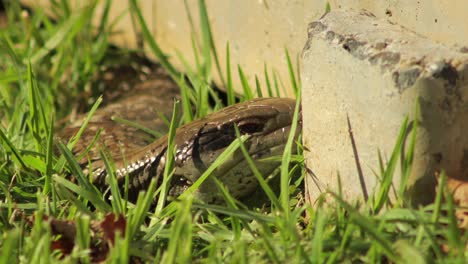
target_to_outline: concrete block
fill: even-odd
[[[304,143],[308,150],[305,154],[308,168],[314,173],[306,179],[308,200],[313,204],[320,193],[327,188],[336,190],[337,178],[340,174],[345,198],[350,200],[362,198],[373,191],[378,182],[376,175],[379,171],[378,150],[382,153],[384,158],[389,159],[400,128],[405,117],[413,118],[416,102],[420,107],[416,153],[409,181],[411,199],[416,203],[427,203],[433,200],[435,184],[434,171],[444,169],[450,176],[467,180],[468,174],[468,48],[450,47],[433,41],[393,23],[380,19],[365,11],[335,10],[309,25],[308,33],[309,37],[302,54],[303,64],[302,80],[303,86],[303,125]],[[351,125],[363,177],[361,184],[349,132],[347,116]],[[397,168],[393,186],[398,187],[401,170]]]

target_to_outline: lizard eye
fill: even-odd
[[[238,127],[242,135],[243,134],[252,134],[260,132],[262,132],[264,127],[264,123],[258,120],[253,120],[255,121],[244,121],[238,124]]]

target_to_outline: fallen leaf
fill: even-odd
[[[96,263],[105,261],[108,255],[110,248],[114,245],[116,233],[118,232],[123,236],[125,236],[126,221],[122,215],[115,216],[114,214],[107,214],[102,221],[93,220],[90,224],[90,254],[91,262]],[[65,256],[69,256],[75,246],[76,232],[76,222],[72,220],[61,220],[43,215],[43,220],[49,223],[53,235],[57,237],[55,239],[51,244],[51,250],[58,250]],[[32,217],[27,222],[31,227],[34,222],[34,217]]]

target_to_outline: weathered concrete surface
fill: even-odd
[[[378,181],[375,175],[379,173],[378,150],[382,152],[384,158],[389,159],[399,131],[405,116],[414,117],[416,101],[420,107],[418,134],[415,159],[409,182],[412,198],[417,204],[432,201],[435,187],[434,170],[442,168],[453,177],[468,179],[468,52],[466,48],[454,48],[437,43],[402,27],[377,18],[368,12],[335,10],[309,25],[309,38],[303,52],[303,105],[304,143],[308,150],[305,154],[308,166],[316,176],[307,178],[308,195],[312,204],[325,187],[336,191],[337,178],[340,174],[345,197],[349,199],[362,198],[366,192],[370,194]],[[361,185],[349,132],[347,116],[351,125],[360,164],[364,178]],[[397,167],[395,183],[397,188],[401,170]]]
[[[333,10],[343,8],[366,9],[374,13],[377,17],[386,18],[434,40],[449,44],[458,43],[468,43],[468,23],[466,23],[466,0],[452,0],[448,3],[442,0],[408,1],[366,0],[244,0],[229,1],[207,0],[206,2],[216,46],[220,57],[221,65],[224,72],[226,44],[230,43],[233,76],[237,90],[241,92],[236,66],[241,65],[252,85],[256,74],[264,84],[264,62],[270,69],[274,69],[282,80],[289,96],[293,94],[290,89],[288,72],[284,55],[284,48],[287,47],[293,60],[299,55],[307,38],[307,24],[323,15],[327,1]],[[138,1],[146,21],[158,42],[179,69],[183,69],[183,65],[177,58],[175,51],[179,50],[193,66],[194,62],[191,39],[191,28],[183,1],[163,0]],[[112,41],[123,46],[134,48],[138,46],[137,35],[128,10],[128,0],[113,0],[109,17],[111,21],[120,18],[115,26]],[[198,0],[188,0],[187,4],[192,16],[196,32],[199,28]],[[24,3],[50,10],[50,0],[20,0]],[[82,6],[89,1],[71,0],[73,6]],[[102,12],[102,0],[96,8]],[[100,18],[96,17],[97,25]]]

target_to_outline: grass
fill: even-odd
[[[52,11],[57,16],[53,22],[39,9],[26,16],[16,1],[6,2],[8,27],[1,30],[0,37],[2,69],[0,79],[0,263],[29,262],[33,263],[66,262],[91,262],[90,247],[93,243],[89,230],[93,223],[100,222],[111,213],[122,214],[127,224],[116,237],[107,262],[126,263],[136,257],[146,262],[178,263],[197,262],[269,263],[406,262],[411,259],[413,263],[442,262],[464,263],[468,255],[464,250],[468,235],[460,232],[454,215],[455,205],[444,184],[439,184],[434,204],[412,209],[405,201],[406,190],[405,181],[394,191],[399,202],[392,204],[388,197],[393,188],[391,181],[398,164],[406,178],[412,165],[416,129],[409,120],[404,122],[389,161],[382,160],[379,175],[381,184],[366,203],[346,201],[338,193],[328,192],[332,202],[326,206],[322,200],[313,208],[297,200],[305,171],[301,155],[291,155],[290,148],[280,157],[283,162],[276,175],[280,180],[280,195],[275,194],[259,172],[255,174],[270,202],[267,208],[248,208],[231,197],[223,185],[218,184],[226,200],[225,206],[199,203],[190,194],[229,153],[239,148],[246,153],[240,136],[192,187],[174,202],[159,199],[155,209],[149,209],[155,195],[164,192],[165,185],[158,186],[154,179],[145,193],[140,194],[135,204],[127,203],[119,193],[115,181],[110,181],[114,200],[109,204],[80,169],[70,150],[76,141],[57,142],[54,137],[55,122],[72,111],[80,94],[88,93],[93,75],[104,61],[109,48],[108,37],[111,33],[113,21],[108,21],[107,11],[103,12],[98,27],[90,27],[92,17],[96,16],[95,3],[73,12],[67,1],[55,1]],[[213,74],[217,74],[227,90],[228,103],[245,100],[261,94],[260,79],[265,79],[267,96],[278,96],[285,83],[265,63],[264,76],[258,76],[254,85],[249,83],[241,66],[230,66],[229,44],[226,45],[227,62],[219,61],[204,1],[199,1],[199,10],[186,10],[201,15],[201,36],[191,35],[196,65],[189,65],[179,51],[177,58],[185,64],[184,75],[177,71],[151,36],[135,0],[130,0],[131,11],[147,45],[181,88],[181,121],[187,123],[223,106],[222,101],[210,86]],[[58,239],[44,216],[76,224],[76,234],[70,254],[63,258],[59,252],[51,250],[51,242]],[[300,102],[300,78],[286,49],[286,63],[289,69],[290,83]],[[240,78],[244,94],[239,100],[234,96],[233,78]],[[164,174],[165,183],[171,177],[173,170],[169,165]],[[69,172],[76,176],[78,184],[70,181],[64,176]],[[101,102],[90,102],[91,116]],[[174,119],[171,123],[170,135],[179,124]],[[172,160],[174,147],[169,147],[167,160]],[[254,163],[246,156],[249,166],[255,171]],[[208,99],[213,98],[214,107],[207,106]],[[112,160],[109,156],[106,165],[112,167]],[[226,62],[226,73],[219,66]],[[59,153],[52,151],[58,145]],[[441,183],[447,179],[442,174]],[[112,1],[105,1],[108,8]],[[191,28],[199,27],[192,22]],[[293,145],[290,137],[288,146]]]

